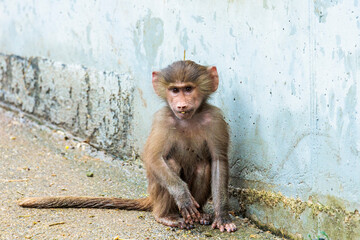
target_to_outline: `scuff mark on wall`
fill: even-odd
[[[189,37],[188,39],[187,29],[185,28],[181,31],[180,36],[180,42],[183,47],[185,51],[188,50],[188,43]]]
[[[204,17],[202,16],[192,16],[193,19],[198,23],[203,23],[204,21]]]
[[[142,102],[144,107],[146,108],[147,107],[147,103],[143,96],[143,91],[139,88],[137,88],[138,91]]]
[[[267,0],[263,0],[263,8],[265,9],[269,9]]]
[[[314,12],[315,14],[318,18],[319,23],[325,23],[328,15],[328,8],[333,7],[339,3],[340,2],[342,2],[342,0],[314,0]]]
[[[204,39],[204,36],[201,36],[200,38],[200,42],[203,48],[206,52],[209,52],[209,48],[208,48],[207,44]]]
[[[279,168],[283,168],[284,166],[284,165],[288,160],[290,156],[295,150],[298,147],[299,143],[307,137],[310,136],[310,132],[306,132],[304,133],[297,135],[299,136],[294,136],[294,138],[293,142],[289,144],[289,148],[286,154],[284,159],[281,162],[279,166],[281,167]]]

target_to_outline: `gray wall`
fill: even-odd
[[[162,104],[153,92],[151,84],[151,71],[164,67],[175,60],[190,59],[204,65],[216,65],[220,75],[220,88],[210,102],[222,107],[232,131],[231,174],[232,192],[242,203],[247,215],[260,225],[295,238],[323,230],[335,239],[349,239],[360,238],[359,215],[356,209],[360,208],[360,131],[359,111],[360,77],[360,8],[358,0],[258,1],[124,1],[89,1],[85,0],[63,1],[20,1],[0,0],[0,66],[0,100],[61,126],[83,137],[89,137],[93,144],[124,156],[138,155],[150,129],[152,115]]]

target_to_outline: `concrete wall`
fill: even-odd
[[[232,129],[231,171],[232,194],[239,199],[248,216],[262,226],[294,238],[324,231],[333,239],[360,239],[359,213],[360,201],[360,123],[359,119],[360,69],[360,8],[358,0],[258,1],[139,1],[88,1],[84,0],[64,1],[20,1],[0,0],[0,66],[0,100],[62,126],[104,148],[129,156],[140,152],[149,130],[151,116],[161,105],[151,87],[151,70],[162,68],[173,61],[185,58],[204,64],[217,66],[220,74],[220,88],[211,100],[214,104],[223,108],[226,118]]]
[[[0,100],[9,104],[14,105],[24,111],[68,130],[99,148],[105,149],[111,153],[126,157],[134,156],[135,151],[132,139],[131,124],[133,116],[133,96],[134,88],[127,73],[118,74],[113,72],[99,71],[76,65],[68,65],[37,57],[24,58],[17,56],[0,54]]]

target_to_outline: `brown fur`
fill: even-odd
[[[135,199],[108,198],[102,197],[76,197],[66,196],[64,197],[41,197],[25,198],[19,201],[18,204],[23,207],[36,208],[105,208],[109,209],[114,208],[118,209],[135,210],[141,210],[148,211],[152,209],[152,204],[149,198]]]
[[[211,220],[210,216],[202,212],[202,208],[212,194],[214,204],[215,216],[212,227],[231,232],[236,230],[236,226],[231,221],[228,214],[228,155],[229,138],[228,127],[222,116],[221,110],[205,102],[210,94],[216,90],[218,85],[218,75],[215,67],[207,67],[199,65],[191,61],[178,61],[159,72],[153,72],[153,85],[156,93],[169,104],[155,114],[151,132],[146,143],[142,157],[147,173],[149,198],[133,200],[116,198],[66,197],[27,198],[19,202],[20,207],[83,207],[114,208],[142,210],[151,210],[158,222],[170,226],[184,228],[192,228],[195,221],[204,224],[209,224]]]

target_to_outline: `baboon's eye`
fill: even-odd
[[[190,92],[194,89],[190,86],[186,86],[188,87],[185,87],[185,90],[186,92]]]
[[[179,89],[177,88],[173,88],[170,90],[174,93],[178,93],[179,91]]]

